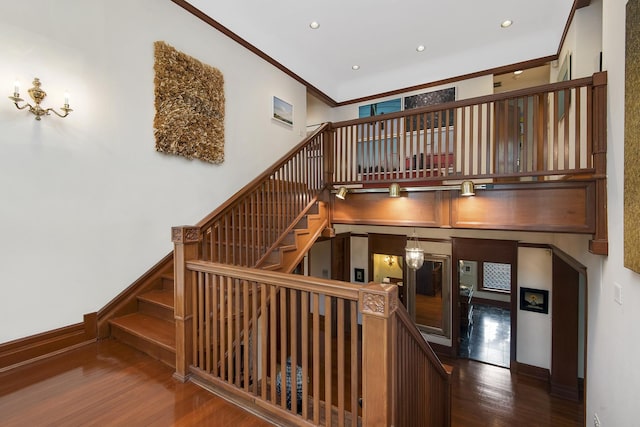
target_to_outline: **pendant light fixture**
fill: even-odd
[[[405,249],[406,253],[405,256],[408,267],[414,270],[417,270],[421,268],[424,262],[424,250],[420,246],[414,229],[412,236],[407,242],[407,246]]]

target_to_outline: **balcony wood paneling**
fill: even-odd
[[[524,231],[539,231],[581,233],[595,233],[595,212],[590,208],[594,205],[595,183],[586,182],[571,182],[516,184],[496,184],[492,189],[476,191],[476,197],[460,197],[458,190],[404,193],[401,198],[390,198],[384,193],[351,193],[345,201],[336,200],[333,209],[333,223],[447,228],[484,229]]]
[[[583,233],[591,233],[595,232],[594,213],[590,208],[594,203],[595,188],[593,183],[580,183],[546,184],[542,185],[534,184],[527,186],[507,186],[484,191],[476,191],[476,197],[452,197],[452,228],[490,229]]]
[[[349,194],[347,200],[343,201],[338,200],[333,204],[333,223],[380,225],[401,225],[423,227],[446,227],[450,224],[449,215],[449,192],[443,191],[405,193],[401,198],[389,198],[386,193],[359,193]]]

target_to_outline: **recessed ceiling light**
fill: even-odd
[[[360,66],[358,65],[353,65],[352,68],[354,70],[359,70]]]
[[[517,75],[519,75],[523,73],[523,70],[517,70],[512,74]]]
[[[321,26],[320,25],[317,21],[314,21],[310,23],[309,26],[312,29],[317,29]]]
[[[421,52],[423,52],[425,50],[425,46],[424,45],[420,45],[416,47],[416,51]]]
[[[505,20],[500,24],[502,28],[506,28],[510,27],[513,23],[511,20]]]

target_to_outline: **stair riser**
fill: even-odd
[[[138,300],[138,312],[159,318],[167,321],[174,322],[174,312],[173,308],[169,308],[143,300]]]
[[[162,277],[160,283],[160,288],[166,290],[174,290],[174,280],[171,276],[171,278],[167,277]]]
[[[176,357],[175,353],[153,343],[131,334],[126,331],[121,329],[115,325],[111,325],[111,331],[112,337],[128,345],[133,347],[142,352],[164,363],[173,368],[175,368],[175,361]]]

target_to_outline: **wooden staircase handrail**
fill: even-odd
[[[297,290],[321,293],[327,296],[341,298],[346,300],[357,301],[359,291],[362,286],[339,281],[308,276],[296,275],[232,265],[216,263],[205,261],[194,260],[186,262],[186,266],[189,271],[217,274],[227,277],[229,277],[262,283],[269,283],[275,285]]]
[[[217,217],[240,201],[246,195],[256,189],[271,176],[282,166],[286,163],[299,151],[303,148],[311,141],[320,134],[330,128],[330,123],[324,123],[323,125],[297,145],[276,162],[238,191],[222,204],[195,225],[203,229],[210,225]]]
[[[407,330],[411,335],[420,349],[426,356],[439,375],[448,382],[451,374],[450,373],[441,362],[431,347],[427,343],[416,326],[414,321],[412,321],[409,314],[404,306],[401,303],[396,310],[396,316],[398,316],[398,320],[407,328]]]

